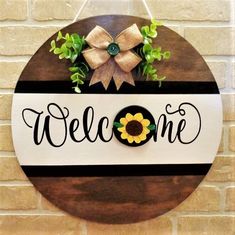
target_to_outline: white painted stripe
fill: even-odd
[[[222,126],[222,108],[220,95],[122,95],[82,94],[81,95],[71,94],[15,94],[13,101],[12,119],[14,147],[20,164],[25,165],[79,165],[146,164],[181,164],[204,163],[212,163],[217,151],[220,141]],[[122,109],[130,105],[139,105],[149,110],[154,117],[156,122],[161,114],[166,114],[165,106],[171,103],[170,111],[176,111],[181,103],[188,102],[193,104],[200,112],[202,128],[197,139],[190,144],[182,144],[177,140],[173,143],[169,143],[166,135],[162,138],[158,135],[158,141],[154,142],[152,139],[144,145],[136,148],[126,146],[120,143],[114,136],[110,142],[105,143],[98,139],[95,143],[91,143],[87,140],[80,143],[74,143],[68,134],[64,145],[58,148],[52,147],[45,138],[40,145],[36,145],[33,141],[33,129],[28,127],[24,122],[22,118],[22,110],[26,108],[31,108],[38,112],[45,112],[41,115],[40,126],[40,131],[43,124],[45,116],[48,115],[47,109],[47,105],[54,102],[62,108],[67,107],[70,113],[66,120],[67,126],[75,118],[79,119],[81,126],[82,124],[83,112],[87,106],[93,106],[95,114],[94,121],[91,130],[91,136],[95,137],[98,123],[101,117],[106,116],[109,118],[110,122],[108,129],[104,131],[104,136],[109,136],[112,131],[112,123],[117,113]],[[182,106],[186,113],[185,116],[181,116],[177,113],[172,115],[166,115],[168,119],[174,122],[174,128],[173,133],[175,133],[179,121],[183,118],[188,122],[182,134],[183,138],[189,140],[197,132],[199,124],[199,120],[196,110],[190,106]],[[63,139],[65,129],[63,121],[51,118],[51,135],[54,141],[58,143]],[[28,124],[33,126],[35,121],[36,115],[29,111],[24,114]],[[84,134],[83,127],[79,126],[75,136],[81,139]],[[59,115],[59,112],[53,108],[52,111],[54,115]],[[161,123],[158,130],[161,130]]]

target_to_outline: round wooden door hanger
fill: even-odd
[[[12,113],[12,126],[14,146],[20,165],[35,187],[52,203],[68,213],[89,220],[104,223],[126,224],[151,219],[172,209],[188,197],[198,185],[210,168],[218,148],[222,129],[222,111],[220,94],[212,74],[201,56],[187,41],[167,27],[161,26],[157,22],[130,16],[111,16],[98,16],[81,20],[66,27],[46,41],[30,60],[20,76],[14,93]]]

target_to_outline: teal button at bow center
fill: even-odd
[[[114,43],[110,43],[107,48],[108,53],[112,56],[116,56],[120,51],[119,45],[118,44],[113,42]]]

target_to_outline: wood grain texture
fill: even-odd
[[[176,176],[154,176],[110,177],[31,177],[30,179],[39,191],[48,199],[60,208],[72,214],[88,220],[104,223],[126,224],[150,219],[169,211],[183,201],[189,194],[193,192],[202,179],[204,175],[184,175]],[[172,54],[171,60],[156,63],[159,75],[163,75],[167,77],[167,81],[214,81],[213,76],[202,58],[196,50],[183,38],[171,30],[165,27],[160,27],[158,31],[158,38],[154,42],[155,46],[160,45],[163,50],[170,50]],[[59,60],[56,56],[49,52],[50,44],[50,40],[57,38],[54,34],[35,54],[24,69],[19,80],[24,81],[54,81],[69,80],[69,75],[68,68],[70,65],[69,61]],[[121,31],[135,22],[140,27],[150,23],[148,20],[140,18],[128,16],[99,16],[82,20],[70,25],[62,30],[63,34],[67,32],[72,33],[77,32],[82,35],[87,35],[97,24],[103,27],[114,36]],[[134,73],[137,80],[135,70]]]
[[[163,50],[170,50],[172,55],[170,60],[155,63],[159,75],[167,77],[167,81],[214,81],[213,76],[208,67],[199,53],[183,38],[173,31],[166,27],[163,26],[158,28],[158,36],[156,40],[154,40],[154,46],[161,46]],[[70,75],[67,68],[70,66],[70,62],[65,60],[59,60],[58,57],[49,52],[50,46],[50,42],[52,39],[56,39],[56,34],[49,39],[43,45],[35,54],[29,62],[27,66],[23,71],[20,77],[20,80],[51,80],[49,81],[58,80],[68,80]],[[98,16],[76,22],[61,30],[63,33],[72,33],[76,32],[82,35],[86,35],[97,25],[104,27],[113,37],[124,29],[135,23],[141,28],[141,26],[150,24],[149,20],[130,16]],[[142,80],[145,78],[136,76],[136,71],[132,71],[135,78]]]
[[[197,186],[204,176],[200,175],[196,176],[188,176],[160,176],[104,177],[30,177],[31,181],[36,187],[46,198],[57,206],[73,215],[89,220],[102,223],[115,224],[125,224],[137,222],[150,219],[159,216],[175,207],[191,194],[191,193]]]

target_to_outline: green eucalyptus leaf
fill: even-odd
[[[66,41],[65,44],[67,48],[71,48],[73,45],[73,43],[68,41]]]
[[[151,23],[155,25],[156,26],[162,26],[162,23],[153,18],[152,20],[151,18]]]
[[[65,58],[65,55],[63,53],[59,55],[59,59],[61,59]]]
[[[83,78],[85,77],[85,73],[80,66],[79,68],[78,66],[78,71],[80,76]]]
[[[152,46],[149,44],[145,44],[143,47],[143,53],[145,54],[151,51],[152,50]]]
[[[61,53],[61,49],[59,48],[55,48],[54,50],[54,54],[56,54],[56,55]]]
[[[157,21],[154,17],[153,19],[152,17],[151,22],[153,25],[157,25]]]
[[[117,128],[119,128],[123,127],[123,124],[122,124],[118,122],[114,122],[113,125],[114,126]]]
[[[50,52],[54,50],[56,48],[56,44],[55,40],[52,40],[50,44],[51,46]]]
[[[65,38],[68,42],[69,41],[71,40],[69,33],[66,33]]]
[[[150,32],[156,32],[156,30],[157,26],[155,24],[151,24],[150,27]]]
[[[62,39],[63,37],[62,33],[63,32],[59,31],[57,36],[56,41],[58,41]]]
[[[149,26],[143,26],[141,29],[141,33],[145,36],[147,36],[149,32]]]
[[[79,76],[78,73],[75,73],[70,76],[72,77],[70,77],[72,81],[78,80]]]
[[[82,42],[82,41],[79,35],[74,33],[74,34],[71,35],[71,39],[74,45],[75,44],[81,44]]]
[[[78,56],[76,53],[74,53],[70,56],[72,57],[70,58],[72,63],[74,63]]]
[[[146,57],[145,57],[148,63],[153,63],[154,62],[154,58],[151,54],[147,54]]]
[[[171,56],[171,52],[169,51],[167,51],[163,53],[163,58],[165,59],[169,59]]]
[[[69,67],[69,71],[73,72],[77,72],[79,68],[77,67]]]
[[[78,79],[78,84],[83,85],[84,83],[84,81],[80,79]]]
[[[150,32],[149,35],[151,38],[156,38],[157,36],[157,32],[156,31],[154,32]]]
[[[153,51],[153,57],[159,61],[161,60],[161,53],[155,51],[154,53]]]
[[[61,49],[61,52],[66,53],[67,53],[68,50],[66,46],[66,43],[62,44],[62,45],[60,49]]]
[[[162,81],[166,79],[166,77],[164,76],[162,77],[158,77],[158,81]]]
[[[88,65],[83,62],[81,64],[81,69],[86,73],[88,73],[90,69],[89,69]]]
[[[72,51],[69,49],[68,48],[66,59],[70,59],[72,55]]]
[[[156,129],[156,125],[154,124],[150,124],[147,128],[151,131],[155,130]]]
[[[155,74],[157,70],[156,69],[152,67],[150,71],[149,70],[150,75],[154,75]]]
[[[77,85],[75,88],[74,86],[74,91],[77,93],[81,93],[81,91],[79,87]]]

